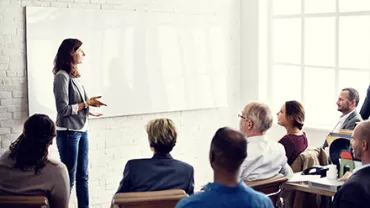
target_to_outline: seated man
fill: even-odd
[[[194,171],[192,166],[184,162],[173,159],[169,153],[176,144],[177,134],[174,124],[170,119],[154,119],[149,122],[146,129],[148,136],[150,146],[155,155],[149,159],[137,159],[128,161],[125,167],[122,180],[117,192],[135,192],[156,191],[174,189],[182,189],[189,195],[193,193],[194,189]]]
[[[336,194],[334,198],[333,205],[334,208],[355,208],[369,207],[370,199],[370,121],[366,121],[361,123],[355,128],[351,142],[353,149],[354,154],[356,158],[361,159],[362,163],[362,167],[355,169],[354,173],[347,180],[344,184]]]
[[[357,91],[353,88],[344,88],[341,92],[336,103],[338,107],[337,110],[341,112],[342,114],[339,121],[335,127],[334,126],[333,132],[338,132],[342,130],[354,130],[356,123],[362,121],[361,115],[356,111],[356,108],[359,102],[359,95]],[[328,145],[326,140],[322,148],[326,148]]]
[[[214,172],[214,182],[206,185],[203,192],[194,195],[183,199],[177,204],[176,208],[224,208],[273,208],[271,200],[263,194],[258,192],[247,186],[239,178],[238,173],[240,169],[240,165],[247,156],[247,143],[244,137],[241,133],[225,127],[218,130],[211,141],[210,155],[209,156],[211,166]]]
[[[262,103],[252,102],[245,107],[240,116],[240,129],[244,134],[248,143],[248,156],[244,161],[241,167],[241,179],[244,180],[250,181],[267,179],[275,176],[280,173],[288,177],[292,176],[293,172],[288,163],[283,145],[274,140],[270,140],[264,135],[272,125],[273,119],[272,114],[268,106]]]

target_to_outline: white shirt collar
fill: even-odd
[[[340,121],[343,123],[349,116],[350,115],[356,110],[354,110],[345,115],[343,115],[340,117]]]
[[[365,168],[370,167],[370,164],[365,164],[367,165],[362,165],[362,166],[357,168],[353,170],[353,174],[354,173],[360,170]]]
[[[342,115],[339,120],[339,121],[333,130],[335,132],[339,132],[342,128],[342,126],[345,121],[355,110],[352,111],[345,115]]]
[[[247,141],[247,143],[256,142],[263,140],[266,140],[266,138],[267,140],[266,135],[257,135],[259,136],[246,137]]]

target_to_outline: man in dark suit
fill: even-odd
[[[344,130],[354,130],[356,123],[362,121],[360,114],[356,111],[356,107],[358,106],[359,100],[359,95],[356,89],[352,88],[344,88],[341,92],[338,98],[337,104],[338,108],[336,109],[342,113],[341,118],[339,122],[336,127],[337,131]]]
[[[357,123],[362,121],[361,115],[356,111],[356,108],[359,102],[359,95],[356,89],[352,88],[344,88],[341,92],[336,103],[338,108],[337,109],[338,111],[342,113],[340,119],[336,125],[333,130],[333,132],[338,132],[342,130],[354,130],[354,127],[355,129]],[[323,148],[324,148],[328,146],[326,139],[323,146]]]
[[[334,208],[364,208],[370,207],[370,121],[366,121],[361,123],[355,128],[351,142],[353,150],[355,157],[362,161],[362,167],[358,168],[354,172],[336,194],[334,198],[333,205]]]
[[[154,153],[153,157],[149,159],[137,159],[128,161],[125,167],[122,180],[118,189],[117,193],[122,192],[138,192],[155,191],[175,189],[183,189],[188,195],[193,194],[194,188],[194,171],[192,166],[184,162],[173,159],[169,153],[172,150],[176,143],[177,134],[173,122],[169,119],[155,119],[148,122],[147,129],[146,128],[151,149]]]
[[[368,119],[370,115],[370,84],[369,87],[368,87],[366,96],[364,102],[360,111],[360,114],[363,120],[368,120]]]

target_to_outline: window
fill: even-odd
[[[267,52],[263,54],[267,63],[262,67],[267,69],[266,78],[268,96],[267,100],[274,112],[278,111],[285,101],[294,99],[302,102],[306,110],[306,126],[326,128],[330,129],[335,125],[340,115],[337,111],[336,101],[341,89],[345,87],[353,87],[360,93],[360,103],[357,109],[359,111],[365,98],[370,79],[369,69],[370,63],[370,0],[263,0],[259,1],[260,11],[259,19],[260,55],[262,50]],[[267,42],[267,51],[265,46],[263,42]]]

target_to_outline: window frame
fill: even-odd
[[[275,15],[273,12],[273,0],[265,0],[265,5],[259,5],[262,6],[267,6],[267,43],[267,52],[266,50],[267,58],[267,81],[268,85],[267,90],[267,101],[271,106],[275,106],[274,93],[275,93],[273,88],[274,84],[273,70],[275,66],[294,66],[300,68],[300,81],[301,87],[300,100],[303,104],[307,103],[305,96],[305,88],[306,83],[305,76],[305,72],[306,68],[318,68],[333,69],[335,74],[334,83],[334,90],[332,96],[337,97],[339,93],[339,89],[340,83],[339,74],[341,70],[352,71],[360,71],[369,73],[368,80],[370,84],[370,58],[368,68],[360,68],[340,67],[339,62],[339,53],[340,55],[339,47],[340,17],[349,17],[366,16],[370,17],[370,11],[358,11],[340,12],[339,3],[340,0],[335,0],[335,12],[305,13],[305,0],[301,0],[301,8],[299,14],[279,14]],[[314,65],[305,64],[305,28],[306,30],[305,21],[309,18],[313,18],[316,17],[334,17],[335,21],[334,32],[335,37],[334,52],[334,66]],[[279,19],[287,19],[292,18],[300,19],[301,25],[300,24],[301,34],[301,51],[300,49],[301,57],[300,64],[277,62],[274,61],[274,50],[273,46],[274,32],[274,20]],[[320,124],[315,120],[311,120],[313,122],[307,123],[306,127],[316,127],[328,129],[332,126],[329,124]],[[364,101],[365,95],[360,94],[360,103]],[[356,110],[360,111],[360,105]],[[367,89],[359,89],[363,91]],[[333,103],[337,102],[333,99]],[[338,118],[332,118],[333,120]]]

